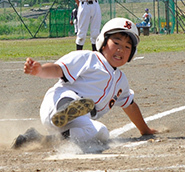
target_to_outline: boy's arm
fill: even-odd
[[[75,1],[77,4],[78,7],[79,5],[79,0],[75,0]]]
[[[38,76],[42,78],[59,78],[63,77],[63,72],[60,66],[56,64],[51,63],[47,63],[42,65],[38,62],[31,59],[32,58],[27,58],[27,59],[24,65],[24,73],[32,75]]]
[[[130,119],[136,126],[139,130],[142,136],[143,135],[148,135],[157,133],[158,131],[154,129],[150,129],[146,123],[145,122],[142,115],[140,110],[138,106],[134,101],[133,103],[128,106],[127,108],[123,109],[126,114],[127,114]]]

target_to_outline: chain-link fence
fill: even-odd
[[[136,23],[139,23],[143,21],[143,14],[145,13],[145,9],[147,8],[149,9],[149,13],[151,13],[152,17],[152,24],[150,30],[151,32],[156,33],[156,32],[159,33],[163,34],[164,33],[172,33],[174,32],[175,24],[175,8],[174,1],[172,0],[128,0],[124,2],[126,3],[121,3],[124,1],[120,0],[115,0],[116,4],[116,16],[118,16],[128,18]]]
[[[75,35],[74,30],[74,26],[71,26],[69,22],[70,21],[71,13],[75,6],[75,0],[54,0],[50,2],[42,0],[27,0],[21,1],[23,0],[12,1],[9,0],[0,2],[0,39],[42,38],[47,37],[58,37],[71,36]],[[153,23],[150,31],[153,32],[157,30],[160,34],[165,32],[165,26],[169,25],[170,29],[170,33],[173,33],[174,28],[175,24],[175,18],[174,5],[173,0],[108,0],[99,0],[100,5],[102,14],[102,26],[110,19],[114,17],[124,17],[129,19],[136,23],[142,22],[142,17],[147,7],[152,15]],[[166,23],[168,17],[168,22]]]

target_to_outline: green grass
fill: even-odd
[[[44,60],[51,59],[56,59],[70,52],[71,51],[75,50],[76,46],[75,45],[75,38],[61,38],[59,39],[38,39],[18,40],[8,40],[0,41],[0,59],[3,60],[25,60],[25,58],[30,57],[38,59],[46,59]]]
[[[1,40],[0,43],[0,60],[3,61],[25,60],[27,57],[31,57],[38,60],[45,59],[43,60],[53,59],[55,60],[68,53],[75,50],[76,48],[75,41],[76,37],[69,37],[71,38],[65,37],[67,38],[47,39],[39,39],[17,40]],[[185,34],[172,34],[170,35],[155,35],[145,36],[141,35],[140,38],[140,42],[138,46],[138,54],[156,53],[161,52],[184,51],[185,51]],[[88,36],[87,38],[83,49],[87,49],[91,50],[91,44]]]
[[[149,53],[164,52],[181,51],[185,51],[185,34],[173,34],[169,35],[159,35],[141,36],[140,39],[140,43],[138,47],[138,53]]]

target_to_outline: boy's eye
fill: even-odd
[[[131,49],[131,47],[130,46],[126,46],[127,49]]]
[[[118,45],[119,43],[118,42],[114,42],[114,44]]]

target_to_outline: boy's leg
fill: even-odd
[[[39,133],[36,129],[32,128],[28,129],[24,134],[20,134],[15,140],[13,144],[12,148],[16,149],[21,147],[22,145],[26,143],[35,142],[35,141],[37,142],[41,142],[44,137],[44,136]]]
[[[52,123],[56,126],[61,128],[62,127],[66,125],[67,123],[80,116],[82,116],[90,112],[94,109],[94,104],[93,100],[84,98],[77,99],[75,100],[69,97],[63,97],[57,104],[57,112],[51,117]]]
[[[89,141],[102,141],[100,142],[105,143],[108,141],[109,137],[109,132],[106,126],[102,123],[101,122],[90,119],[90,113],[88,114],[75,119],[69,123],[65,126],[65,129],[69,129],[68,135],[70,139],[78,142],[81,143]]]
[[[61,132],[60,135],[43,135],[38,132],[35,128],[31,128],[27,130],[24,134],[20,134],[13,142],[12,147],[14,149],[18,149],[29,144],[33,143],[37,143],[41,144],[45,146],[48,146],[54,142],[55,140],[60,139],[65,139],[69,138],[69,130],[64,131],[66,132]]]

